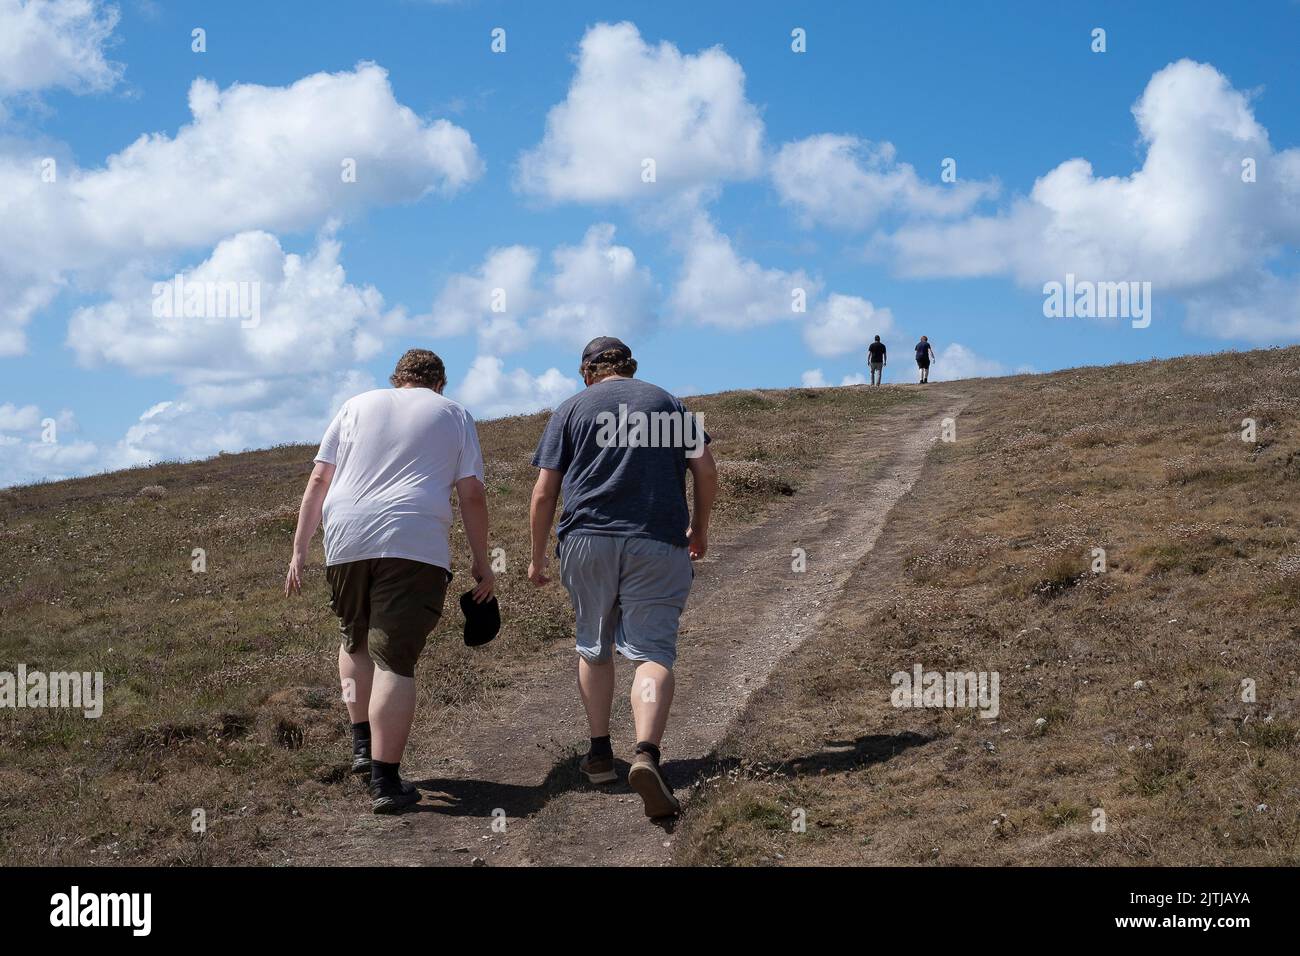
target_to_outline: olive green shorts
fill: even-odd
[[[331,593],[331,607],[339,618],[343,649],[351,655],[365,648],[377,666],[400,676],[413,677],[416,663],[429,635],[435,628],[442,614],[450,573],[442,567],[409,559],[385,557],[327,566],[326,573]]]

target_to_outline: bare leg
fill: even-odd
[[[630,696],[638,742],[643,741],[659,745],[668,721],[675,685],[672,671],[657,663],[643,662],[637,668]]]
[[[343,695],[351,723],[361,723],[368,719],[369,705],[374,673],[373,661],[370,657],[367,648],[363,647],[353,654],[348,654],[340,644],[338,659],[340,682]]]
[[[608,736],[610,732],[610,719],[615,681],[614,663],[612,657],[602,663],[592,663],[579,656],[578,665],[578,682],[581,698],[586,712],[590,737],[601,737]]]
[[[399,763],[404,752],[415,711],[416,687],[414,678],[400,676],[381,668],[375,671],[368,715],[371,725],[373,759],[386,763]]]

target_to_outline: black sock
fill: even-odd
[[[648,754],[656,765],[660,764],[661,754],[659,746],[646,741],[641,741],[636,744],[634,753],[643,753]]]
[[[589,756],[593,758],[612,758],[613,752],[610,735],[606,735],[602,737],[591,737]]]
[[[401,763],[388,763],[377,760],[372,760],[372,783],[396,786],[400,785],[399,767]]]
[[[357,723],[352,723],[351,726],[354,752],[369,751],[371,736],[370,724],[368,720]]]

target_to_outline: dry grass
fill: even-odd
[[[66,711],[0,710],[0,864],[274,863],[297,818],[352,781],[345,779],[346,719],[336,691],[334,620],[328,609],[318,541],[301,600],[286,601],[280,592],[301,494],[314,448],[286,447],[0,492],[0,669],[103,671],[105,715],[94,721]],[[505,550],[507,570],[498,580],[506,624],[491,647],[470,651],[459,640],[459,615],[452,602],[420,665],[420,705],[410,753],[438,754],[438,742],[498,704],[528,667],[569,657],[571,614],[562,588],[534,589],[527,582],[527,498],[536,472],[528,466],[544,417],[527,416],[482,424],[494,545]],[[797,491],[843,422],[871,415],[908,396],[900,390],[831,389],[719,394],[689,401],[704,416],[724,472],[719,528],[758,519],[768,503]],[[190,831],[191,812],[205,809],[209,832],[200,840]],[[206,550],[207,572],[190,571],[194,548]],[[463,536],[456,529],[452,546],[463,549]]]
[[[1295,492],[1300,469],[1300,348],[1088,369],[982,383],[958,426],[958,443],[936,446],[927,468],[816,637],[783,663],[719,753],[719,772],[692,806],[677,844],[686,863],[1060,864],[1279,864],[1300,862],[1300,678],[1300,501]],[[933,670],[996,671],[1001,677],[999,718],[985,721],[969,710],[893,708],[889,675],[919,663]],[[803,808],[808,832],[793,832],[791,813]],[[1093,573],[1094,548],[1105,549],[1107,571]],[[1256,420],[1256,442],[1241,441],[1246,418]],[[1256,702],[1241,699],[1246,679],[1256,683]],[[1096,809],[1105,811],[1105,832],[1092,828]]]

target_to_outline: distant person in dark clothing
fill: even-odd
[[[929,367],[935,358],[935,354],[926,336],[922,335],[915,347],[916,360],[919,372],[919,383],[924,384],[928,382]]]
[[[871,377],[871,385],[878,385],[882,383],[883,377],[883,369],[886,364],[886,347],[881,341],[880,336],[876,334],[874,342],[868,346],[868,361]]]

